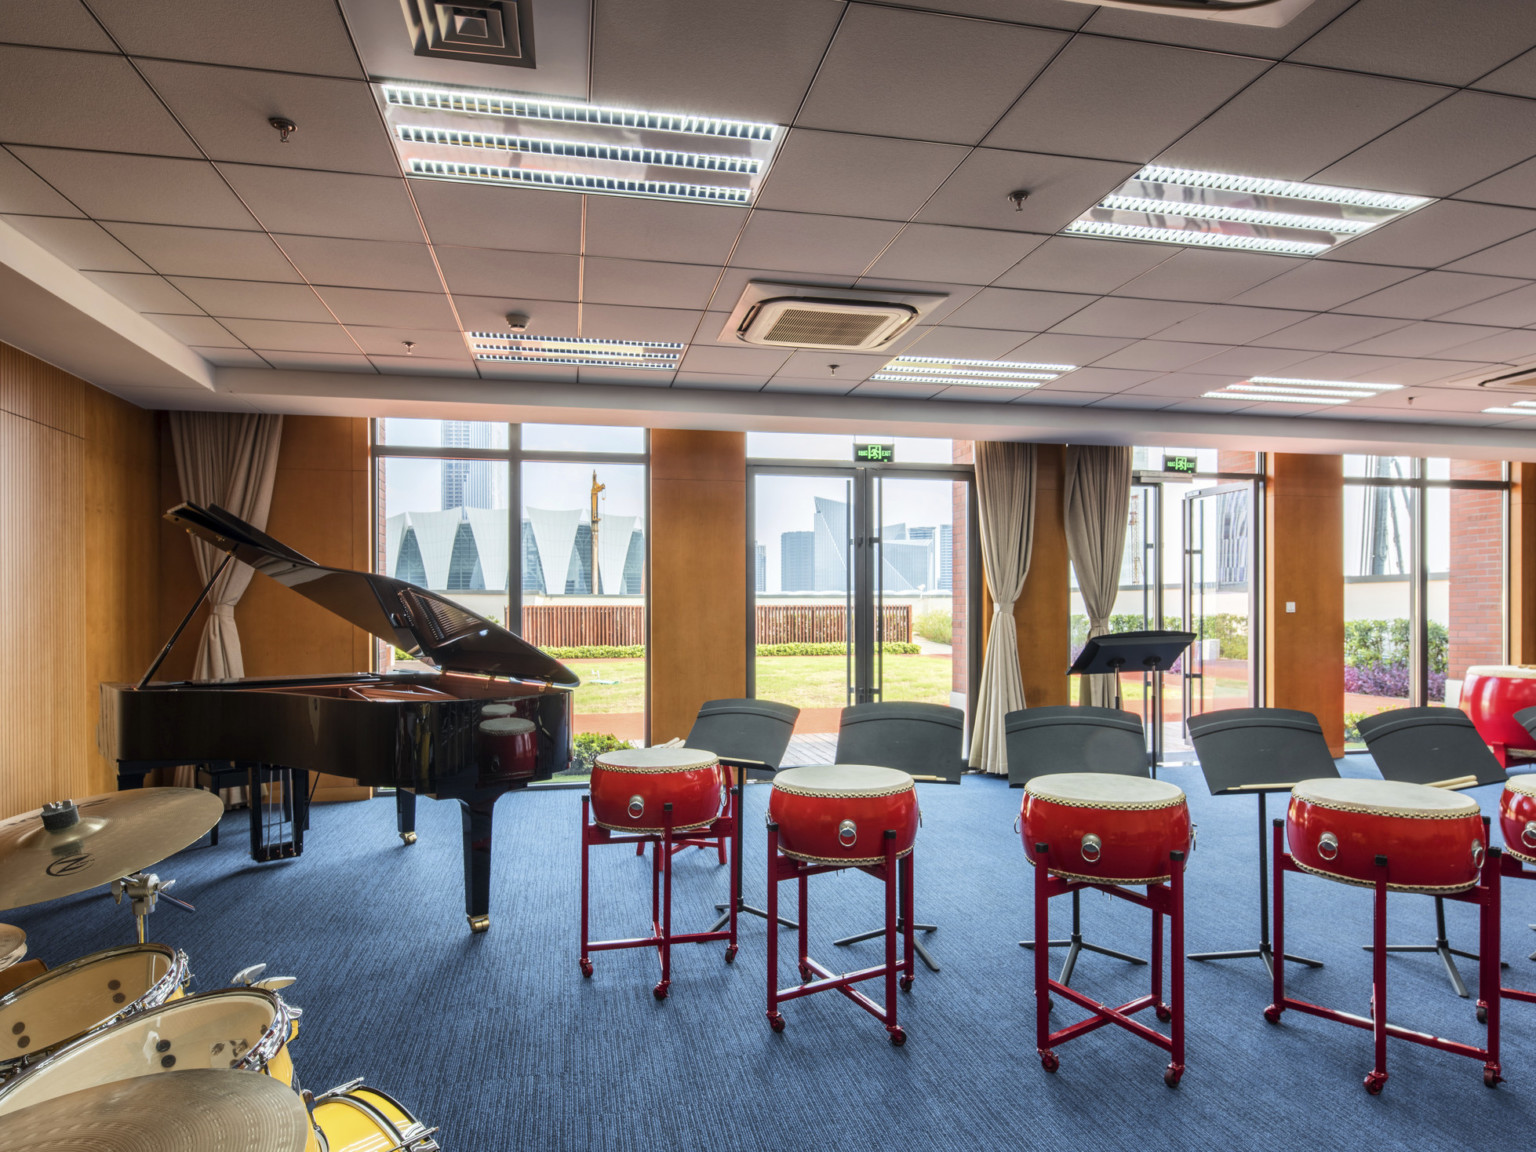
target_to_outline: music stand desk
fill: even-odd
[[[765,762],[738,757],[725,756],[719,758],[721,764],[734,769],[735,780],[733,787],[735,794],[738,819],[744,819],[744,789],[748,780],[772,780],[777,771],[774,766]],[[734,852],[731,864],[734,874],[735,892],[742,893],[743,852]],[[767,911],[748,904],[743,894],[738,899],[737,914],[751,914],[767,920]],[[730,919],[730,904],[715,904],[716,911],[723,913],[710,931],[716,931]],[[791,929],[797,929],[799,924],[779,916],[779,924]]]
[[[1145,631],[1105,634],[1089,639],[1068,671],[1068,676],[1105,674],[1114,675],[1115,692],[1114,709],[1122,708],[1120,672],[1150,672],[1156,674],[1168,670],[1196,638],[1196,634],[1188,631],[1151,630]],[[1154,775],[1162,747],[1162,716],[1152,717],[1152,748],[1148,760]]]

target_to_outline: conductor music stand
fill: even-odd
[[[1197,634],[1187,631],[1152,630],[1105,634],[1089,639],[1068,671],[1068,675],[1110,674],[1114,676],[1115,690],[1114,709],[1121,710],[1120,672],[1147,672],[1156,675],[1169,669],[1194,640]],[[1162,716],[1151,717],[1151,748],[1148,761],[1154,775],[1161,756],[1163,743]],[[1152,701],[1147,701],[1149,717]],[[1160,703],[1161,691],[1155,693]]]
[[[1188,731],[1208,787],[1213,796],[1255,794],[1258,800],[1260,941],[1257,948],[1190,954],[1190,961],[1259,957],[1273,977],[1273,954],[1270,933],[1267,794],[1287,791],[1303,780],[1340,776],[1318,721],[1310,712],[1277,708],[1226,709],[1189,718]],[[1316,968],[1323,966],[1322,962],[1286,953],[1285,960]]]

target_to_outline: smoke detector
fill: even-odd
[[[948,297],[944,294],[835,288],[756,281],[749,283],[721,331],[720,339],[764,346],[845,351],[869,351],[884,348]]]

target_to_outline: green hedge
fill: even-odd
[[[603,753],[631,747],[630,743],[611,734],[584,732],[575,735],[573,761],[568,774],[577,775],[590,775],[594,759]]]
[[[1366,619],[1345,621],[1345,665],[1363,668],[1407,664],[1410,645],[1410,621],[1406,618]],[[1429,672],[1445,673],[1447,669],[1448,629],[1444,623],[1431,620],[1428,624]]]
[[[554,647],[543,649],[547,654],[557,659],[621,659],[644,658],[646,649],[642,644],[630,646],[592,646]]]
[[[1204,638],[1221,640],[1221,657],[1227,659],[1247,659],[1249,649],[1247,616],[1234,613],[1215,613],[1204,617]],[[1139,631],[1143,629],[1143,618],[1138,614],[1117,614],[1110,617],[1109,632]],[[1074,651],[1079,650],[1087,641],[1088,621],[1086,615],[1072,615],[1071,620],[1071,644]],[[1181,630],[1183,626],[1181,617],[1167,616],[1162,627],[1167,630]]]
[[[644,658],[645,646],[604,646],[552,647],[544,650],[548,655],[561,660],[588,659],[603,659],[608,660]],[[843,643],[815,643],[763,644],[757,646],[757,656],[843,656],[847,650]],[[920,652],[918,644],[902,642],[884,642],[883,653],[890,655],[914,655]]]

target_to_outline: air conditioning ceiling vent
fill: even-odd
[[[415,55],[530,68],[535,67],[531,17],[531,0],[473,0],[467,3],[446,3],[441,0],[400,0],[411,35]]]
[[[945,298],[942,294],[886,292],[754,282],[750,283],[721,333],[721,340],[733,339],[762,346],[819,349],[835,351],[871,351],[885,347]]]
[[[1178,16],[1267,27],[1283,27],[1312,4],[1316,0],[1072,0],[1078,3],[1143,12],[1160,16]]]

